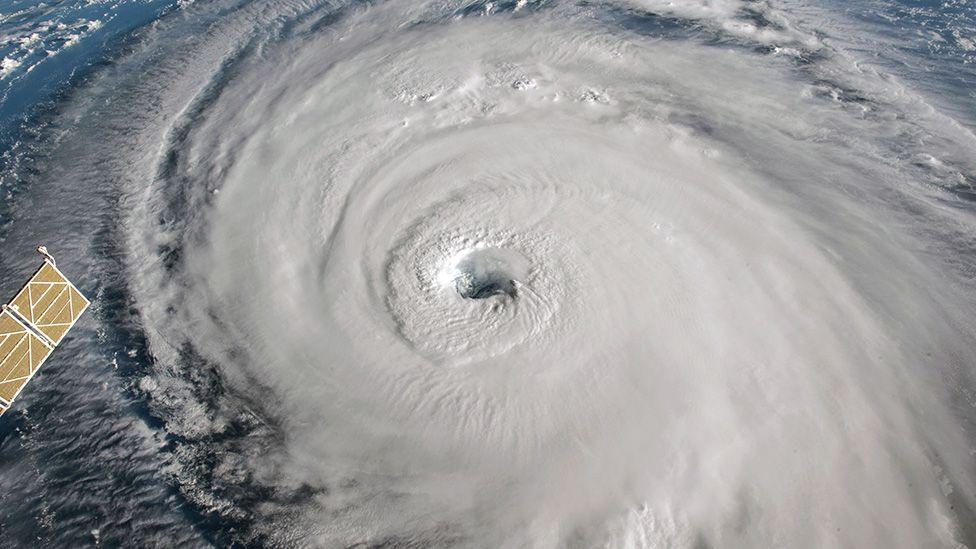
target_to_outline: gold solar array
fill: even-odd
[[[81,315],[90,303],[57,268],[53,259],[41,246],[38,250],[45,256],[44,262],[8,305],[4,305],[0,315],[0,416],[4,413]]]

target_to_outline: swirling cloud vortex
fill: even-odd
[[[924,192],[898,185],[900,168],[883,149],[907,118],[884,115],[903,108],[919,128],[925,116],[867,75],[850,72],[840,53],[780,20],[762,33],[722,18],[736,11],[708,3],[686,13],[649,3],[644,8],[738,40],[727,49],[689,37],[655,38],[618,26],[611,16],[642,17],[641,6],[516,4],[508,13],[463,13],[438,5],[353,7],[327,23],[303,17],[243,47],[206,97],[205,115],[181,118],[185,131],[169,144],[181,159],[165,168],[163,157],[146,161],[164,183],[134,191],[130,234],[136,290],[160,364],[178,364],[168,341],[185,341],[220,369],[233,391],[252,396],[280,429],[279,442],[248,458],[249,473],[267,485],[312,486],[315,495],[261,529],[327,546],[360,542],[484,546],[926,546],[963,540],[973,489],[971,449],[947,378],[972,357],[966,291],[915,252],[926,237],[911,216],[928,216],[929,227],[947,223],[935,207],[903,208],[907,200],[925,204]],[[169,181],[184,186],[178,237],[181,268],[167,271],[162,257],[138,251],[160,245],[156,210],[173,201]],[[874,89],[876,115],[855,112],[804,71],[831,71],[834,78]],[[173,426],[196,415],[173,410]],[[813,69],[798,57],[822,58]]]

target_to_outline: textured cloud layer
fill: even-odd
[[[293,490],[303,497],[250,507],[253,528],[274,539],[337,546],[368,542],[497,546],[921,546],[971,540],[973,483],[965,368],[973,364],[972,307],[954,243],[972,234],[971,217],[950,208],[915,158],[933,141],[972,151],[971,135],[959,127],[941,130],[936,113],[902,86],[872,73],[790,22],[788,13],[734,2],[630,4],[390,5],[345,9],[335,18],[319,18],[322,7],[267,4],[261,16],[288,22],[256,34],[243,14],[200,43],[190,67],[161,85],[163,97],[197,96],[162,104],[175,113],[161,154],[129,158],[156,181],[126,188],[133,292],[145,318],[159,372],[143,381],[171,430],[191,440],[225,432],[224,403],[197,403],[187,381],[202,362],[216,366],[231,395],[256,402],[275,435],[236,441],[232,471],[274,491]],[[181,472],[181,486],[200,503],[206,491]]]

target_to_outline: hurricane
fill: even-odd
[[[0,84],[4,84],[0,271],[12,290],[33,259],[24,252],[43,242],[92,300],[91,310],[0,426],[0,535],[20,546],[516,547],[973,547],[976,542],[976,110],[976,10],[968,3],[839,2],[803,0],[384,1],[203,0],[140,7],[138,25],[119,14],[37,29],[8,14]]]

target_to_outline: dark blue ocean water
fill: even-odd
[[[82,1],[42,2],[16,0],[0,4],[0,113],[0,141],[5,151],[22,136],[20,132],[29,131],[32,117],[47,109],[56,108],[60,97],[92,71],[111,60],[131,37],[132,33],[178,7],[178,2],[167,0],[100,2]]]
[[[861,28],[851,27],[847,37],[859,51],[876,58],[894,73],[898,74],[926,93],[971,127],[976,123],[976,43],[973,38],[976,27],[976,6],[965,0],[923,1],[900,0],[889,2],[875,0],[862,2],[835,2],[826,4],[828,9],[849,17],[852,24]]]

